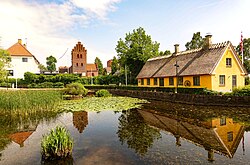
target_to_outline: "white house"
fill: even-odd
[[[6,69],[8,70],[10,74],[9,78],[24,78],[24,73],[27,72],[36,73],[40,73],[40,71],[38,67],[40,63],[39,62],[35,57],[35,56],[30,53],[27,49],[25,44],[22,44],[22,40],[18,38],[18,42],[7,49],[11,56],[11,61],[10,66]]]

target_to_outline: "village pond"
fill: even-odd
[[[145,104],[141,109],[135,109],[119,112],[111,111],[91,112],[79,111],[81,112],[56,113],[45,113],[41,111],[31,113],[33,114],[16,117],[5,112],[0,115],[0,164],[6,165],[25,164],[85,164],[89,165],[96,164],[118,165],[137,164],[212,164],[249,164],[250,160],[250,126],[250,109],[241,107],[237,108],[223,107],[208,107],[152,101],[153,102]],[[58,125],[65,126],[69,131],[74,140],[73,157],[63,161],[45,162],[41,160],[41,144],[42,135],[48,133],[51,128],[54,128]]]

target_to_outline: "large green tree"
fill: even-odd
[[[56,58],[51,55],[52,56],[50,56],[46,58],[47,70],[51,72],[52,73],[54,71],[56,71],[56,65],[57,61]]]
[[[191,41],[186,43],[186,45],[185,43],[186,50],[194,49],[198,48],[203,47],[203,46],[205,42],[205,38],[203,38],[200,34],[200,32],[195,32],[197,33],[194,33]]]
[[[243,51],[244,55],[243,53],[244,59],[244,66],[246,69],[249,74],[250,72],[250,61],[249,63],[250,55],[250,51],[249,53],[250,49],[250,38],[244,38],[243,41]],[[240,42],[239,44],[236,48],[236,52],[237,52],[241,59],[242,61],[242,55],[241,51]]]
[[[101,60],[97,57],[95,58],[95,62],[94,62],[96,65],[98,69],[98,73],[99,75],[103,75],[104,71],[103,65]]]
[[[141,27],[132,31],[132,33],[127,33],[124,40],[120,38],[117,44],[116,49],[117,54],[119,59],[119,62],[122,68],[126,67],[124,66],[126,65],[128,70],[131,71],[131,75],[134,80],[142,68],[145,63],[148,59],[159,55],[159,45],[156,41],[152,41],[151,36],[146,34],[145,30]]]
[[[119,64],[117,58],[114,56],[112,60],[111,67],[111,74],[117,73],[116,72],[118,69],[119,71]]]
[[[0,80],[4,80],[7,76],[7,72],[6,67],[8,67],[10,64],[11,59],[10,55],[6,50],[0,49]]]

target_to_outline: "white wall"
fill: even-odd
[[[40,71],[38,67],[38,65],[33,57],[21,56],[11,56],[11,60],[10,67],[9,66],[7,70],[13,70],[13,76],[9,76],[9,78],[24,78],[24,73],[27,72],[36,73],[40,73]],[[28,58],[28,61],[26,62],[22,62],[22,58]]]

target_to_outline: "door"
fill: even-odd
[[[237,75],[232,75],[232,88],[236,88],[237,86]]]

